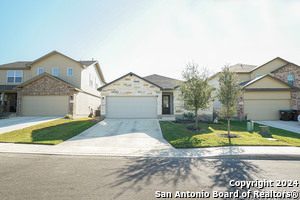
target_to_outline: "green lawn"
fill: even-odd
[[[160,125],[162,130],[163,136],[170,144],[177,148],[185,148],[206,147],[227,146],[231,145],[250,146],[269,146],[267,145],[276,146],[300,146],[300,134],[295,133],[271,127],[270,128],[271,133],[273,138],[279,141],[270,141],[266,139],[257,133],[259,129],[259,124],[255,123],[254,132],[250,132],[246,131],[246,122],[235,121],[231,121],[231,133],[240,135],[242,138],[232,138],[230,139],[217,136],[216,134],[227,133],[227,121],[220,121],[220,124],[199,124],[199,126],[208,130],[204,132],[189,131],[184,128],[188,126],[192,126],[195,124],[175,124],[171,122],[167,121],[160,121]]]
[[[0,142],[19,143],[26,143],[45,144],[49,144],[53,145],[58,144],[64,141],[77,135],[87,129],[96,124],[98,122],[90,122],[87,120],[91,118],[83,118],[79,119],[72,120],[64,119],[60,119],[36,125],[22,129],[0,134]]]

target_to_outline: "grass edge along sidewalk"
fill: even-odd
[[[52,121],[43,123],[17,130],[0,134],[0,142],[15,143],[43,144],[56,145],[77,135],[99,122],[93,121],[91,122],[88,120],[93,118],[83,118],[71,120],[61,118],[63,119],[59,119]]]
[[[231,121],[231,134],[237,134],[241,138],[232,138],[230,139],[218,136],[218,134],[222,134],[227,133],[227,122],[220,119],[219,124],[215,124],[199,123],[199,127],[206,129],[207,130],[199,132],[187,130],[186,127],[190,126],[194,126],[194,124],[187,124],[175,123],[168,121],[160,121],[160,124],[163,136],[170,144],[176,148],[188,148],[209,147],[232,146],[296,146],[300,147],[300,134],[272,127],[270,129],[272,135],[266,138],[272,138],[277,140],[269,140],[257,133],[259,129],[260,124],[256,123],[254,125],[254,131],[250,132],[246,131],[246,121]]]

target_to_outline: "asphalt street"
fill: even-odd
[[[210,194],[209,199],[213,199],[213,191],[222,192],[234,192],[239,191],[241,194],[248,191],[279,190],[300,190],[299,186],[294,185],[291,187],[276,187],[276,180],[295,180],[300,181],[300,160],[255,160],[233,159],[210,159],[188,158],[156,158],[134,157],[107,157],[85,156],[66,156],[19,154],[8,154],[0,153],[0,195],[1,199],[116,199],[156,199],[156,195],[171,194],[174,199],[176,191],[183,192],[196,192]],[[237,186],[231,188],[230,183],[238,185],[242,181],[265,181],[275,181],[274,187],[259,188],[259,186],[253,186],[249,189],[243,189]]]

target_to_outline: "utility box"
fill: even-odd
[[[247,122],[247,130],[248,132],[252,132],[254,129],[254,122],[250,121],[252,122]]]

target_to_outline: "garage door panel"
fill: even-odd
[[[265,100],[259,100],[255,99],[257,100],[245,100],[244,103],[245,114],[247,114],[247,118],[251,120],[279,120],[280,118],[279,110],[290,109],[291,107],[290,102],[291,101],[286,99],[282,100],[267,99]]]
[[[106,102],[106,117],[109,118],[157,118],[157,102],[156,97],[107,97]]]
[[[23,96],[22,98],[21,113],[24,116],[63,116],[67,114],[68,114],[68,101],[69,97],[67,96]]]

